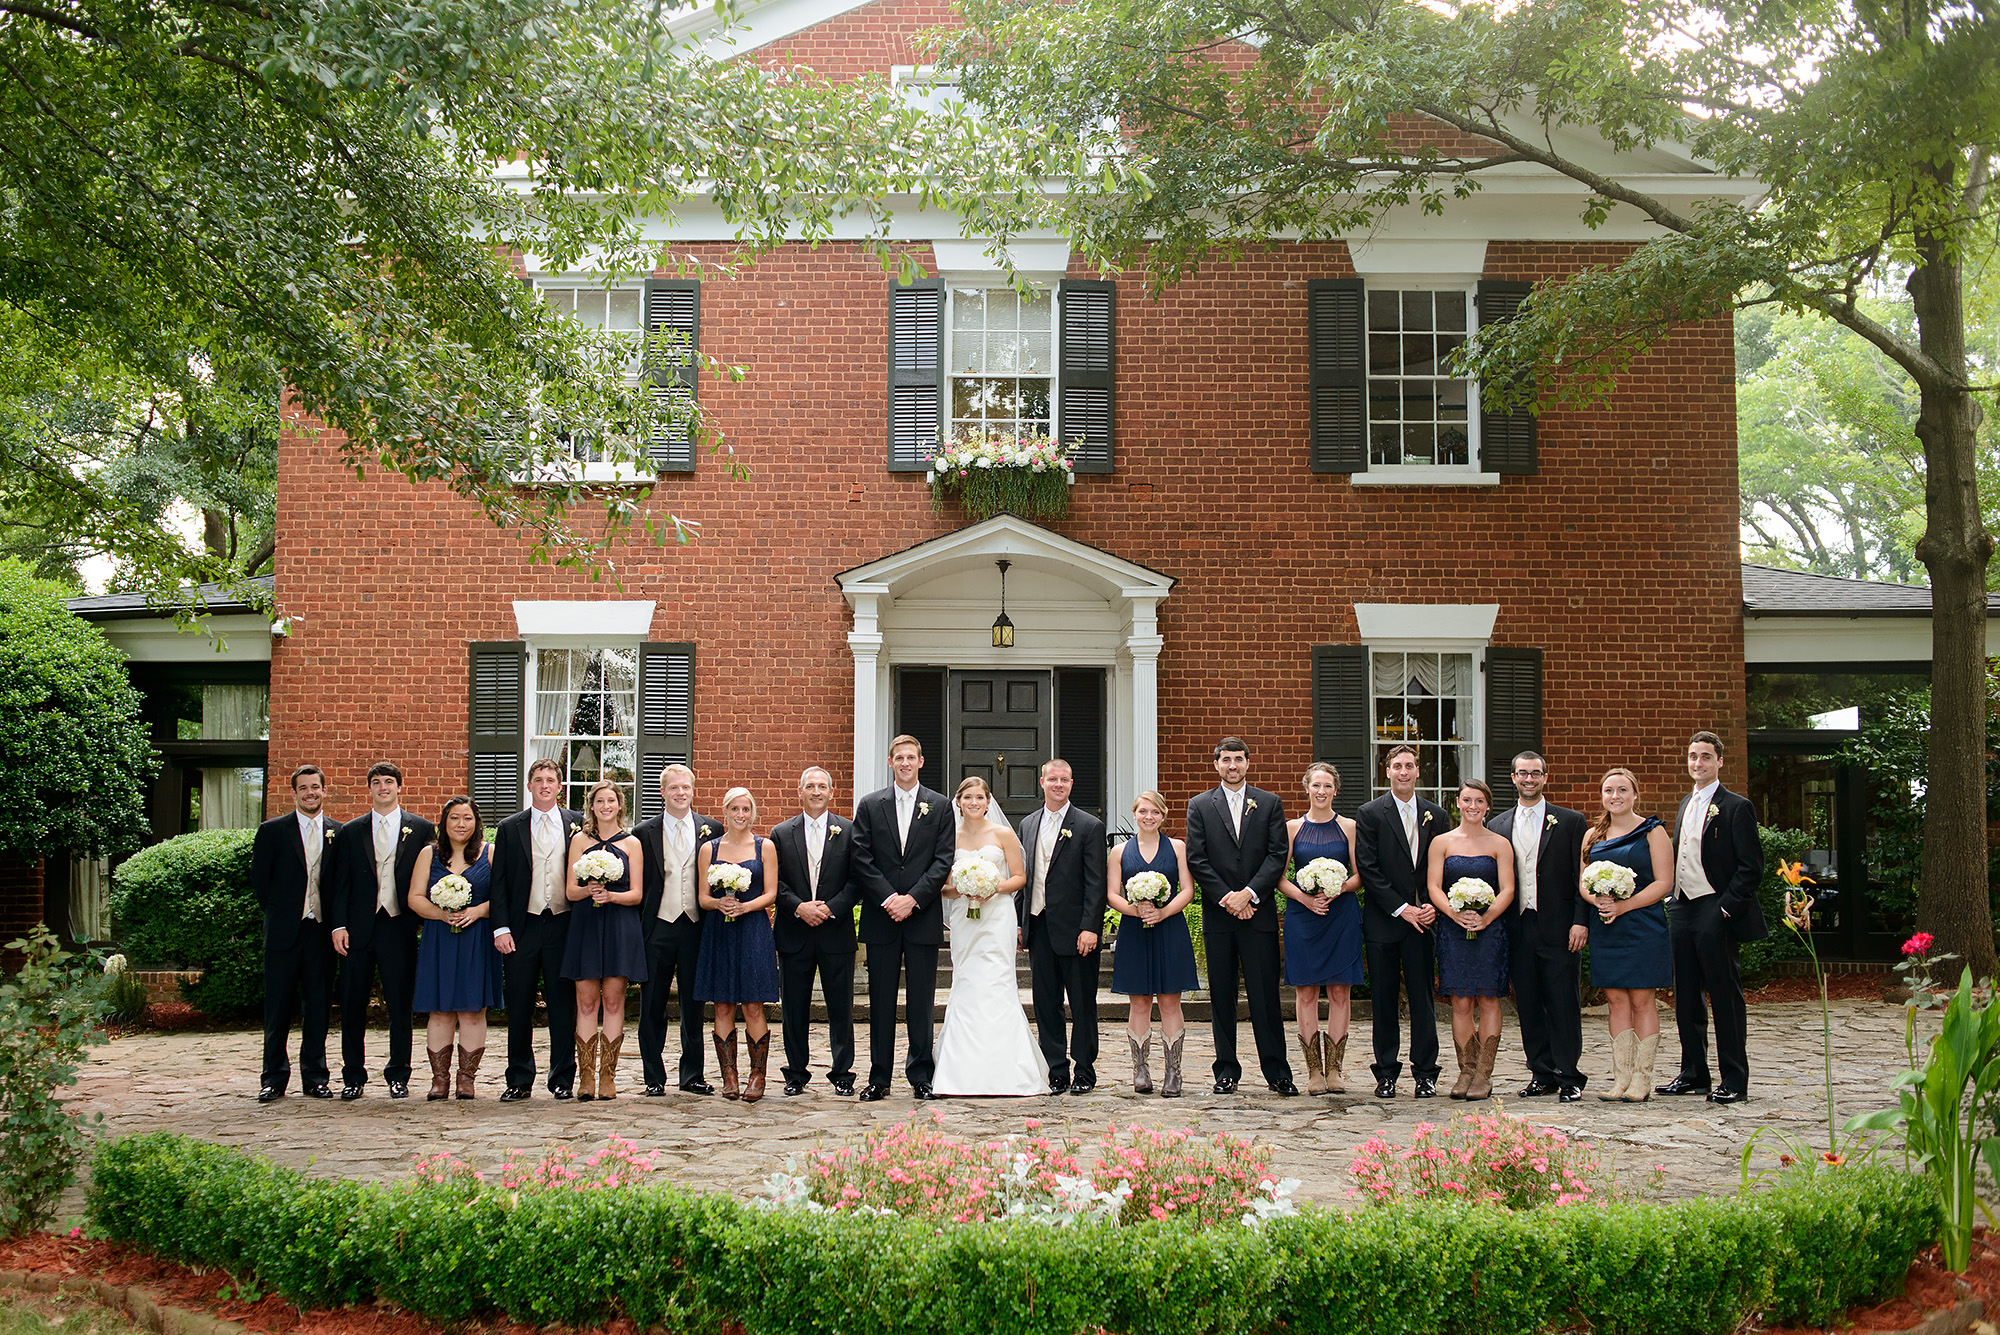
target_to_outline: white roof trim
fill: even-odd
[[[1018,593],[1033,597],[1030,578],[1037,571],[1079,583],[1108,600],[1162,600],[1171,592],[1175,579],[1065,537],[1010,514],[1000,514],[982,522],[836,575],[836,581],[850,605],[860,596],[895,596],[898,587],[910,588],[959,569],[989,568],[994,560],[1011,560],[1010,582]]]
[[[1497,619],[1498,605],[1354,604],[1360,638],[1369,643],[1398,641],[1457,642],[1473,645],[1484,644],[1490,640]]]
[[[534,601],[517,600],[512,603],[521,638],[578,637],[605,640],[643,640],[649,633],[656,606],[656,601]]]

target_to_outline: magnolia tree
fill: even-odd
[[[1656,236],[1623,260],[1540,286],[1516,319],[1483,332],[1463,364],[1504,400],[1548,406],[1602,395],[1639,354],[1684,322],[1769,303],[1849,328],[1916,383],[1926,520],[1915,549],[1934,595],[1934,680],[1920,924],[1985,975],[1996,967],[1985,881],[1984,714],[1985,571],[1994,543],[1982,524],[1975,470],[1981,403],[1993,390],[1969,369],[1963,292],[1967,252],[1991,243],[1990,150],[2000,142],[2000,15],[1990,3],[1856,0],[1525,0],[1502,7],[1434,0],[1176,0],[964,0],[966,27],[936,37],[938,62],[963,92],[960,204],[972,230],[1005,237],[1051,225],[1110,266],[1142,266],[1158,286],[1264,238],[1364,235],[1392,209],[1438,210],[1476,193],[1485,173],[1530,164],[1581,183],[1592,226],[1618,212],[1650,222]],[[1769,189],[1759,207],[1716,205],[1690,212],[1561,151],[1580,129],[1624,152],[1668,147]],[[1914,319],[1897,325],[1875,316],[1861,298],[1884,273],[1906,274]],[[1460,136],[1409,132],[1428,123]]]

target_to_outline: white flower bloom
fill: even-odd
[[[116,976],[124,974],[128,968],[127,957],[121,953],[116,953],[106,958],[103,967],[104,973],[109,976]]]

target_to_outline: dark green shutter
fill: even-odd
[[[1054,673],[1055,710],[1053,755],[1070,761],[1074,783],[1070,801],[1102,819],[1106,818],[1105,772],[1106,674],[1102,668],[1057,668]]]
[[[661,813],[660,777],[668,763],[692,764],[692,680],[695,658],[695,644],[682,642],[665,643],[649,642],[640,645],[637,757],[638,765],[638,817],[642,820]]]
[[[1505,475],[1534,475],[1538,470],[1537,422],[1531,412],[1488,411],[1482,385],[1480,466],[1484,471]],[[1476,301],[1480,327],[1493,325],[1513,318],[1533,284],[1519,281],[1483,280],[1478,284]]]
[[[673,414],[674,423],[686,422],[685,428],[671,424],[656,429],[649,443],[648,456],[659,472],[694,472],[696,433],[692,415],[698,395],[698,368],[700,283],[686,280],[648,280],[645,285],[645,327],[649,344],[646,360],[652,395]]]
[[[1060,322],[1058,345],[1059,371],[1056,438],[1071,450],[1076,473],[1109,474],[1114,470],[1115,283],[1097,280],[1065,280],[1059,284],[1057,294]]]
[[[924,759],[919,772],[919,783],[938,791],[952,792],[946,783],[945,669],[931,667],[904,667],[897,670],[897,735],[906,734],[918,738]]]
[[[889,471],[925,472],[942,436],[942,333],[945,286],[941,280],[921,280],[904,285],[890,284]]]
[[[1355,474],[1367,470],[1365,285],[1361,279],[1311,280],[1307,283],[1310,416],[1310,469],[1314,472]]]
[[[526,716],[526,646],[524,642],[472,642],[469,647],[469,732],[467,792],[479,806],[482,818],[489,826],[524,807],[524,763]]]
[[[1339,773],[1339,787],[1334,806],[1338,813],[1352,817],[1369,797],[1372,788],[1368,681],[1369,651],[1361,645],[1331,645],[1312,647],[1313,758],[1333,764]]]
[[[1488,648],[1485,657],[1486,687],[1486,770],[1497,810],[1515,804],[1517,794],[1511,779],[1511,760],[1519,751],[1542,751],[1542,650],[1531,648]]]

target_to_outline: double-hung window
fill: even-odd
[[[563,438],[552,459],[544,453],[523,482],[570,480],[613,483],[652,483],[662,473],[694,470],[693,426],[698,368],[699,284],[690,281],[648,280],[641,284],[614,287],[558,281],[537,284],[537,295],[552,309],[590,329],[620,335],[630,346],[625,368],[631,386],[647,386],[648,392],[674,416],[645,442],[643,463],[615,462],[600,435],[576,431]]]

